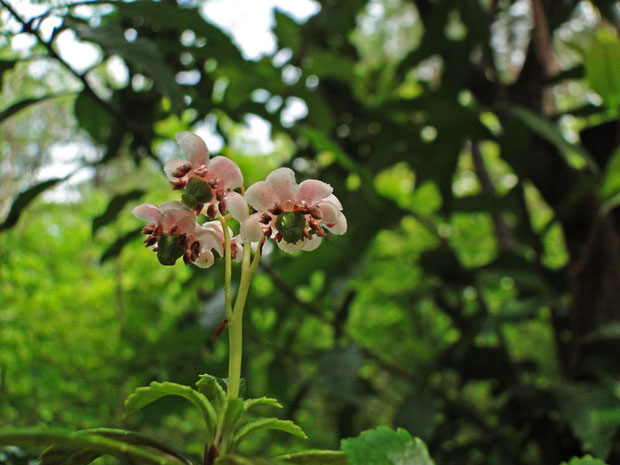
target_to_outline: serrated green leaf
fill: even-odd
[[[299,426],[289,420],[283,420],[276,418],[258,418],[260,419],[253,420],[240,427],[236,433],[233,441],[235,445],[237,445],[250,435],[256,432],[266,430],[278,430],[286,432],[294,436],[305,439],[308,437]]]
[[[250,408],[256,405],[266,405],[279,408],[282,408],[282,406],[277,400],[277,399],[265,397],[259,398],[244,399],[244,407],[246,411]]]
[[[341,447],[349,459],[349,465],[399,465],[403,464],[412,465],[433,465],[425,444],[419,438],[413,438],[405,429],[392,430],[386,427],[381,427],[367,431],[355,438],[341,440]]]
[[[562,465],[607,465],[606,463],[599,459],[593,457],[589,455],[587,455],[580,458],[576,457],[571,458],[569,462],[562,462]]]
[[[280,455],[273,458],[277,460],[288,464],[299,465],[347,465],[347,457],[343,452],[339,451],[317,450],[309,450],[297,453]]]
[[[121,252],[125,245],[134,239],[140,236],[140,234],[142,227],[130,231],[121,236],[105,250],[100,259],[100,263],[102,264],[108,260],[117,257]]]
[[[11,430],[0,430],[0,445],[35,446],[44,446],[53,445],[66,448],[102,455],[112,455],[118,457],[127,457],[145,463],[149,463],[157,465],[166,465],[174,463],[163,457],[158,456],[145,449],[98,435],[81,432],[73,432],[57,429],[42,430],[36,429],[21,430],[15,429]],[[81,455],[80,459],[85,460],[85,455]]]
[[[66,177],[62,178],[56,178],[44,181],[29,188],[19,194],[13,202],[5,221],[0,226],[0,231],[14,226],[17,222],[21,214],[23,209],[27,207],[39,194],[46,190],[67,179]]]
[[[145,191],[141,189],[134,189],[125,193],[116,195],[111,199],[105,211],[93,219],[92,226],[92,234],[94,235],[98,229],[106,225],[115,220],[120,212],[127,203],[133,200],[137,200],[143,195]]]
[[[219,379],[218,378],[208,374],[199,375],[201,379],[196,384],[198,391],[205,395],[207,399],[215,404],[218,411],[225,405],[226,394]]]
[[[216,429],[217,419],[215,410],[207,398],[201,393],[187,386],[169,382],[153,382],[148,386],[139,388],[130,395],[125,402],[126,412],[125,417],[141,409],[155,401],[165,396],[180,396],[190,401],[202,414],[206,424],[208,433],[210,439],[215,433]]]
[[[186,465],[196,465],[190,456],[186,452],[160,440],[139,433],[119,429],[105,428],[86,429],[78,432],[80,433],[95,434],[129,444],[141,446],[147,446],[153,448],[178,459]],[[79,450],[64,446],[52,446],[45,451],[41,457],[41,465],[85,465],[102,455],[98,452]]]

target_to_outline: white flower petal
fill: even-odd
[[[327,197],[324,200],[332,203],[337,206],[338,209],[341,210],[343,209],[342,205],[338,198],[333,194],[332,194]]]
[[[218,187],[224,189],[234,189],[243,186],[243,176],[239,167],[231,160],[222,156],[216,156],[208,163],[208,178],[211,180],[218,180]]]
[[[318,205],[322,213],[322,217],[320,223],[324,225],[327,224],[334,224],[342,214],[335,204],[327,201],[323,201]]]
[[[161,212],[158,206],[152,203],[151,203],[147,203],[136,207],[132,210],[132,214],[138,218],[144,220],[148,221],[151,223],[157,223],[161,215]]]
[[[303,181],[299,186],[299,189],[296,200],[301,201],[305,201],[308,206],[312,206],[317,204],[332,194],[333,190],[330,185],[321,181],[313,179]]]
[[[277,244],[280,249],[288,253],[293,253],[302,250],[304,246],[305,245],[303,240],[301,240],[295,243],[289,243],[284,240],[280,240],[282,241],[276,241]]]
[[[201,251],[209,249],[215,249],[221,257],[224,253],[224,239],[223,234],[221,231],[221,224],[219,231],[214,228],[211,225],[207,226],[203,225],[196,228],[195,240],[199,242]]]
[[[215,258],[213,254],[210,250],[205,250],[197,257],[194,263],[197,266],[201,268],[208,268],[212,266],[214,264]]]
[[[314,250],[321,244],[322,238],[315,235],[314,235],[303,241],[303,250],[307,251],[311,251]]]
[[[332,233],[337,235],[341,235],[345,233],[347,230],[347,222],[346,218],[344,214],[341,214],[338,218],[337,222],[336,223],[331,225],[331,226],[326,225],[322,225]]]
[[[241,223],[240,234],[242,239],[251,242],[256,242],[261,240],[264,236],[263,230],[260,221],[261,213],[256,213],[251,215]]]
[[[271,185],[278,200],[282,203],[289,201],[293,201],[296,199],[299,188],[295,181],[295,174],[290,168],[278,168],[270,173],[265,180]]]
[[[256,211],[266,211],[274,207],[278,200],[271,184],[264,181],[259,181],[248,188],[245,193],[245,199]]]
[[[198,136],[189,132],[182,132],[177,134],[177,141],[185,156],[192,166],[196,168],[202,165],[206,165],[209,159],[209,155],[207,147],[204,141]]]
[[[229,211],[234,219],[241,222],[246,219],[249,215],[249,207],[244,197],[233,191],[229,191],[231,192],[226,193],[224,199],[225,199],[228,211]]]

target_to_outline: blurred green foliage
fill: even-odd
[[[274,396],[286,407],[281,417],[296,420],[310,440],[262,435],[245,441],[248,454],[278,454],[309,447],[337,448],[341,439],[379,425],[402,427],[425,441],[436,464],[581,464],[620,461],[620,325],[620,260],[618,78],[617,1],[372,0],[320,1],[320,11],[303,23],[275,10],[276,52],[256,60],[245,59],[228,35],[202,17],[208,3],[142,1],[130,3],[98,2],[86,11],[49,2],[50,15],[19,23],[3,0],[0,69],[2,75],[0,161],[2,218],[0,244],[0,427],[54,426],[72,429],[124,425],[200,452],[200,415],[175,399],[163,399],[124,422],[121,402],[137,387],[155,380],[194,384],[197,373],[226,374],[226,338],[209,339],[223,317],[222,268],[163,267],[137,242],[139,223],[129,212],[138,201],[160,202],[176,199],[160,170],[162,162],[179,152],[172,140],[176,131],[200,129],[222,138],[221,153],[239,163],[248,186],[279,166],[293,166],[299,178],[318,177],[333,185],[350,223],[346,236],[330,236],[317,251],[291,256],[269,249],[252,285],[246,320],[244,372],[250,397]],[[64,30],[97,47],[100,62],[86,71],[76,70],[55,53],[54,42]],[[73,171],[88,174],[81,182],[50,182],[45,168],[73,153]],[[271,143],[266,147],[247,134],[248,115],[269,122]],[[25,52],[11,40],[21,32],[37,39]],[[43,35],[41,24],[47,17],[59,19],[53,36]],[[296,102],[307,109],[305,116],[291,119],[288,108]],[[417,446],[402,433],[396,440],[406,451]],[[125,79],[112,71],[120,60]]]

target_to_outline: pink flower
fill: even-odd
[[[243,200],[242,196],[232,190],[243,186],[243,176],[238,166],[230,159],[220,156],[210,159],[208,150],[204,141],[196,135],[188,132],[177,133],[177,140],[187,160],[177,158],[169,160],[163,168],[174,189],[184,189],[183,202],[190,208],[196,210],[198,214],[205,209],[206,215],[213,219],[218,211],[222,214],[230,210],[234,217],[233,211],[247,206]]]
[[[180,202],[172,201],[163,203],[160,207],[151,203],[141,205],[133,209],[133,215],[150,223],[141,232],[147,235],[145,241],[146,247],[152,247],[157,253],[158,259],[163,265],[170,266],[175,264],[178,258],[183,257],[185,263],[188,264],[193,262],[202,267],[207,267],[213,264],[213,256],[211,249],[222,251],[219,238],[213,231],[204,230],[196,223],[194,212]]]
[[[281,249],[290,253],[300,250],[313,250],[319,246],[326,229],[336,234],[345,234],[347,227],[346,217],[341,213],[342,205],[332,193],[332,187],[324,182],[312,179],[304,181],[298,185],[295,180],[294,172],[288,168],[278,168],[268,175],[265,181],[258,182],[249,187],[245,194],[245,200],[258,212],[249,216],[241,221],[241,234],[244,239],[254,242],[260,240],[264,237],[274,238]]]
[[[219,248],[216,249],[221,256],[224,256],[225,239],[222,226],[220,221],[211,221],[203,224],[200,228],[213,232],[217,236],[219,243]],[[240,235],[234,236],[231,228],[229,226],[228,232],[231,242],[231,257],[233,261],[238,262],[242,261],[242,239]],[[247,210],[247,203],[246,205],[246,212]]]

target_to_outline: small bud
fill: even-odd
[[[179,190],[184,189],[187,183],[186,181],[179,179],[178,180],[172,181],[170,181],[170,183],[173,187],[173,190]]]
[[[142,229],[141,233],[147,235],[153,234],[153,231],[154,233],[156,229],[156,225],[152,224],[146,226]]]
[[[224,215],[226,211],[226,206],[227,206],[225,201],[223,200],[218,203],[218,209],[221,214]]]
[[[216,214],[216,208],[214,204],[210,204],[207,209],[207,216],[211,219],[215,218]]]
[[[261,223],[266,225],[270,223],[272,219],[272,217],[266,214],[263,214],[260,220]]]
[[[153,246],[156,242],[157,244],[157,238],[154,236],[150,235],[149,237],[148,235],[144,241],[146,247],[148,247]]]

